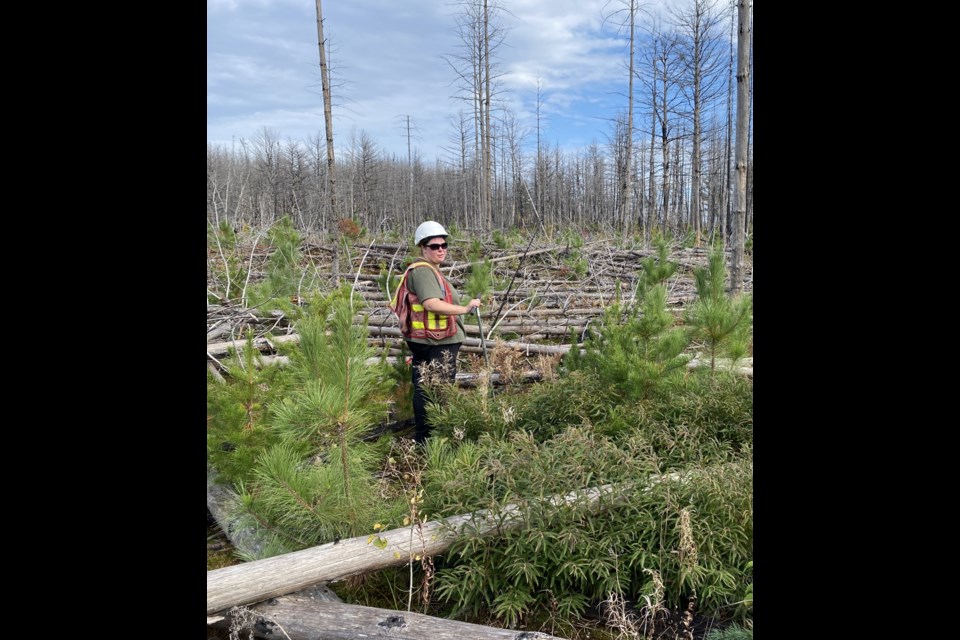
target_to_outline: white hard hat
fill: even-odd
[[[417,227],[415,234],[415,244],[418,245],[425,239],[440,236],[446,237],[449,235],[442,225],[434,221],[426,221]]]

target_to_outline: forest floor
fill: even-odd
[[[506,290],[493,292],[497,302],[516,304],[526,299],[539,299],[538,309],[555,313],[538,315],[529,312],[514,320],[509,338],[527,343],[550,345],[568,342],[567,334],[543,333],[544,328],[583,331],[598,315],[594,311],[619,298],[610,292],[635,290],[639,259],[656,255],[652,250],[618,249],[605,244],[588,243],[571,255],[569,246],[533,252],[538,256],[526,262],[522,260],[503,262],[509,254],[521,255],[518,249],[490,251],[487,256],[495,260],[494,271],[497,281],[510,283]],[[726,627],[729,623],[695,613],[687,618],[682,611],[661,611],[633,634],[602,625],[599,611],[594,610],[575,634],[567,636],[571,640],[704,640],[710,631]],[[238,308],[208,306],[208,341],[235,339],[251,328],[259,336],[271,331],[278,334],[294,330],[288,324],[269,314],[260,317]],[[672,250],[671,259],[679,264],[678,272],[669,280],[667,305],[678,314],[696,296],[694,270],[707,264],[707,250],[685,248]],[[231,544],[208,513],[207,571],[240,563]],[[385,310],[383,295],[369,276],[356,287],[373,309]],[[389,246],[355,252],[359,256],[366,256],[366,265],[391,264],[397,248]],[[480,347],[464,349],[461,372],[478,370],[482,360]],[[266,272],[268,252],[245,250],[244,254],[259,274]],[[464,262],[457,267],[449,266],[451,280],[462,292],[465,285]],[[744,291],[753,293],[753,268],[751,255],[745,259]],[[590,268],[588,276],[582,278],[569,270],[575,256]],[[229,631],[208,627],[207,640],[229,640]],[[517,365],[518,372],[538,368],[535,361]],[[394,434],[407,435],[413,429],[408,425]],[[318,263],[314,268],[326,274],[327,265]],[[217,290],[216,280],[207,283],[210,291]],[[493,319],[485,318],[484,327],[493,326]],[[210,269],[207,277],[216,275],[216,269]],[[518,274],[517,288],[511,289]],[[248,631],[240,635],[247,640]],[[472,358],[477,367],[469,366]],[[213,254],[215,265],[219,254]]]

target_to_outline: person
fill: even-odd
[[[390,307],[400,318],[401,332],[412,354],[413,405],[415,424],[414,440],[422,444],[430,434],[431,428],[426,416],[427,399],[422,384],[424,368],[435,362],[448,382],[455,383],[457,354],[464,339],[464,330],[458,326],[458,316],[470,313],[481,305],[480,299],[471,299],[465,306],[453,303],[460,298],[456,291],[438,269],[448,255],[447,230],[436,221],[426,221],[417,227],[414,238],[422,259],[412,263],[405,272]]]

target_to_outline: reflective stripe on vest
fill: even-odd
[[[448,316],[434,313],[430,311],[426,311],[426,328],[433,330],[446,330],[448,323]],[[414,318],[422,315],[425,309],[421,304],[416,303],[411,305],[412,311],[417,314]],[[410,322],[413,329],[424,329],[424,322],[415,319]]]

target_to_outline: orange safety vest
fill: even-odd
[[[420,261],[410,265],[405,272],[390,305],[391,310],[399,317],[401,334],[406,338],[440,340],[455,335],[457,331],[457,326],[453,316],[449,316],[432,312],[425,309],[416,295],[407,288],[407,277],[412,269],[426,266],[431,268],[436,275],[444,295],[444,299],[449,305],[453,303],[452,289],[441,273],[428,262]]]

